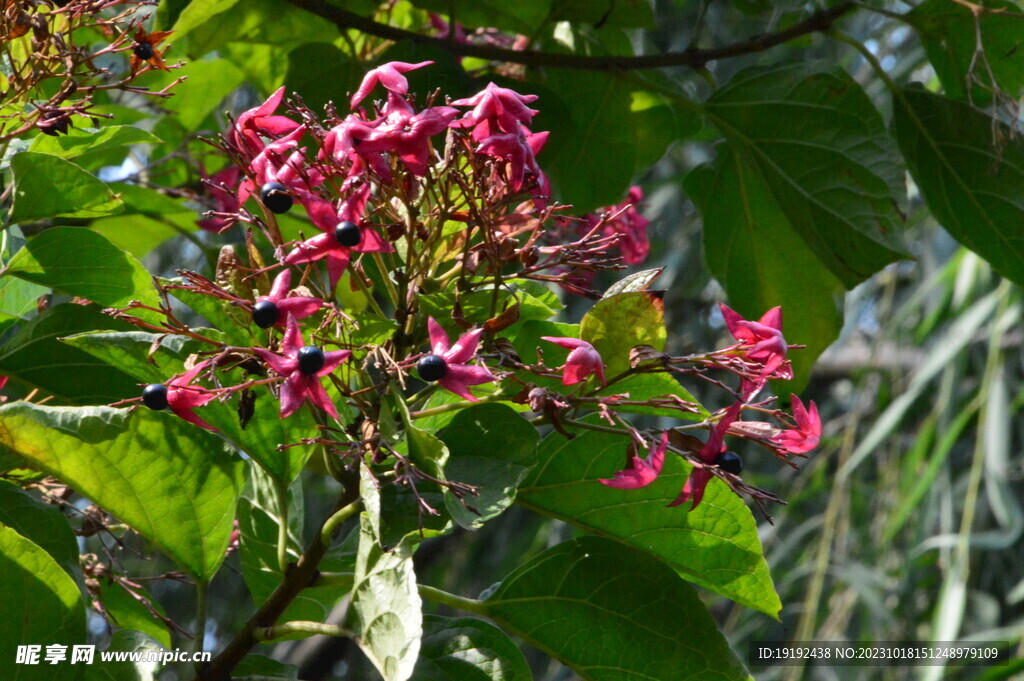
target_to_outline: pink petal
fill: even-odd
[[[265,297],[268,300],[276,303],[286,297],[291,287],[292,275],[291,271],[286,268],[274,279],[269,295]]]
[[[464,364],[470,360],[476,353],[479,342],[483,332],[483,328],[472,330],[460,336],[456,343],[449,350],[443,354],[445,360],[450,364]]]
[[[185,420],[209,431],[218,432],[218,429],[208,423],[196,414],[191,409],[185,408],[176,408],[171,406],[171,411],[184,420]]]
[[[260,117],[265,117],[271,114],[276,110],[283,100],[286,89],[284,85],[276,91],[262,104],[257,107],[246,112],[251,118]]]
[[[568,386],[578,383],[586,379],[590,374],[595,373],[600,362],[600,357],[593,348],[579,347],[569,353],[563,371],[563,384]]]
[[[760,319],[760,323],[780,331],[782,330],[782,310],[781,306],[777,306],[766,312]]]
[[[712,426],[710,435],[707,441],[700,451],[699,455],[702,460],[707,463],[713,463],[724,449],[724,436],[729,427],[736,419],[739,415],[743,404],[742,402],[735,402],[716,424]]]
[[[723,303],[719,303],[720,309],[726,324],[730,332],[737,340],[746,341],[753,341],[757,339],[752,332],[741,323],[747,321],[741,316]]]
[[[285,418],[289,416],[301,407],[305,401],[310,395],[309,391],[310,385],[309,377],[305,376],[297,370],[290,374],[282,384],[280,393],[281,401],[281,406],[280,417]]]
[[[438,381],[442,387],[470,401],[478,401],[468,389],[468,386],[478,385],[494,381],[498,379],[487,369],[483,367],[466,365],[449,365],[446,376]]]
[[[311,402],[320,408],[336,420],[340,417],[335,406],[319,379],[310,377],[309,390],[309,397]]]
[[[302,127],[301,124],[285,116],[278,115],[260,117],[256,126],[259,131],[267,135],[287,135],[295,132],[298,128]]]
[[[644,487],[653,482],[659,475],[663,467],[668,440],[667,430],[662,436],[661,442],[656,446],[652,446],[650,453],[646,459],[641,459],[636,456],[631,457],[630,467],[615,473],[613,479],[600,479],[599,481],[607,486],[622,489],[636,489]]]
[[[351,250],[358,252],[390,252],[394,251],[394,247],[382,237],[373,229],[366,227],[361,227],[362,239],[360,243]]]
[[[679,496],[667,506],[672,507],[680,505],[692,499],[691,511],[696,509],[701,502],[705,492],[706,486],[713,476],[707,469],[701,468],[694,468],[691,472]]]
[[[432,317],[428,317],[428,331],[433,354],[444,356],[448,351],[450,347],[450,340],[447,334],[438,322]]]
[[[298,370],[298,363],[297,359],[284,357],[271,352],[262,348],[254,348],[253,351],[263,359],[278,375],[285,376],[290,375]]]
[[[332,290],[336,287],[338,282],[344,273],[350,261],[350,250],[339,245],[327,253],[327,266],[330,286]]]
[[[542,336],[541,339],[551,342],[568,349],[585,348],[593,349],[593,345],[583,340],[567,337],[554,337]]]
[[[291,253],[287,255],[283,262],[288,265],[299,264],[311,262],[321,259],[328,255],[332,248],[337,248],[338,246],[331,233],[326,233],[318,235],[296,245],[295,249]]]
[[[287,317],[286,330],[282,341],[281,348],[287,357],[294,358],[299,350],[304,344],[297,322],[294,316],[290,315]]]
[[[323,300],[312,297],[297,296],[277,301],[276,304],[280,315],[286,317],[289,315],[293,316],[296,320],[308,317],[319,311],[323,305]]]
[[[337,351],[328,351],[324,353],[325,361],[323,368],[316,374],[319,378],[331,373],[351,356],[352,352],[348,350],[339,350]]]

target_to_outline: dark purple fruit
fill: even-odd
[[[278,308],[272,301],[265,300],[256,303],[253,307],[252,314],[252,318],[255,324],[261,328],[268,328],[274,325],[278,322],[280,316]]]
[[[155,54],[154,46],[149,43],[140,42],[135,44],[132,50],[133,54],[140,60],[147,61],[153,58]]]
[[[417,363],[417,370],[421,379],[428,382],[438,381],[446,376],[448,371],[448,367],[446,362],[441,356],[433,354],[428,354],[421,358]]]
[[[324,367],[326,359],[322,350],[315,346],[304,346],[298,351],[297,356],[300,371],[304,374],[309,375],[315,375]]]
[[[723,470],[734,475],[739,475],[743,469],[743,463],[741,458],[737,453],[730,451],[720,453],[716,460],[716,464]]]
[[[142,393],[142,399],[144,404],[149,408],[153,410],[162,410],[168,407],[167,389],[165,385],[161,384],[150,384],[145,387]]]
[[[283,184],[276,182],[268,182],[261,187],[260,194],[260,199],[264,206],[274,214],[282,214],[288,211],[292,206],[294,201],[292,196],[288,193],[288,189]]]
[[[362,242],[362,230],[354,222],[348,221],[342,221],[336,227],[334,233],[335,240],[342,246],[350,248],[357,246]]]

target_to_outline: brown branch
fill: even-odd
[[[293,5],[334,23],[341,30],[354,29],[366,34],[398,42],[407,41],[431,46],[458,56],[476,57],[494,61],[511,62],[533,67],[553,67],[580,70],[608,71],[613,70],[637,70],[678,66],[700,69],[711,61],[765,51],[778,45],[808,34],[827,31],[839,19],[857,8],[855,0],[844,1],[831,8],[819,11],[802,21],[784,30],[760,35],[722,47],[703,49],[696,48],[656,55],[632,56],[591,56],[531,51],[518,51],[495,46],[453,42],[447,39],[424,36],[418,33],[390,26],[328,4],[322,0],[287,0]]]
[[[318,573],[317,567],[329,548],[319,531],[297,562],[290,565],[281,583],[222,652],[207,665],[201,668],[197,676],[197,681],[230,681],[232,671],[251,649],[262,642],[257,636],[257,630],[273,626],[298,595],[314,582]],[[345,481],[345,488],[335,508],[339,510],[356,503],[359,498],[358,475],[350,472]]]

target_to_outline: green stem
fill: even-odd
[[[288,496],[287,486],[279,480],[275,480],[274,487],[278,508],[279,521],[277,543],[277,556],[278,564],[282,574],[287,573],[288,561],[287,553],[288,533]]]
[[[418,588],[420,596],[429,600],[449,606],[453,608],[481,616],[486,616],[486,609],[481,601],[461,597],[430,586],[419,584]]]
[[[377,302],[360,274],[356,272],[352,272],[350,276],[356,283],[360,291],[366,298],[368,303],[377,315],[384,319],[389,319]]]
[[[326,547],[330,547],[333,541],[333,537],[335,530],[349,518],[361,509],[361,503],[352,503],[339,510],[326,520],[321,530],[321,542]]]
[[[384,262],[382,255],[378,252],[373,252],[373,258],[379,270],[380,276],[388,292],[389,297],[395,310],[399,310],[399,295],[390,277],[389,271]]]
[[[254,632],[254,637],[259,641],[268,641],[296,634],[317,635],[323,635],[344,638],[356,638],[356,633],[339,626],[310,621],[290,621],[272,627],[257,628]]]
[[[495,393],[480,398],[474,401],[470,401],[466,400],[442,405],[428,409],[413,412],[409,415],[413,419],[423,418],[458,410],[477,404],[492,402],[507,399],[507,397],[499,393]]]

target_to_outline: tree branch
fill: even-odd
[[[287,570],[281,583],[224,650],[199,672],[196,681],[230,681],[231,671],[254,646],[262,642],[261,637],[266,638],[269,631],[273,632],[273,626],[300,592],[314,582],[317,575],[317,567],[329,547],[329,541],[342,520],[356,510],[359,497],[358,478],[351,474],[345,482],[345,487],[337,506],[338,510],[328,521],[331,530],[322,534],[329,536],[326,542],[321,533],[317,533],[306,550],[296,563]]]
[[[760,35],[722,47],[703,49],[695,48],[658,55],[630,56],[592,56],[531,51],[519,51],[488,45],[458,43],[445,39],[425,36],[415,32],[390,26],[328,4],[322,0],[287,0],[293,5],[334,23],[341,31],[353,29],[363,33],[398,42],[407,41],[434,47],[457,56],[477,57],[493,61],[511,62],[533,67],[552,67],[595,71],[652,69],[664,67],[683,66],[695,69],[703,68],[709,62],[763,51],[807,34],[827,31],[839,19],[857,8],[856,1],[848,0],[814,14],[787,29]]]

